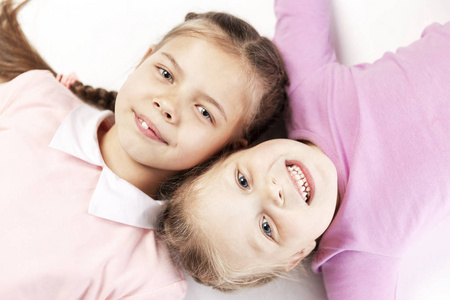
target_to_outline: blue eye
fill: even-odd
[[[201,106],[197,106],[197,108],[203,116],[211,122],[212,122],[212,117],[208,111],[204,108]]]
[[[248,182],[244,175],[242,175],[239,171],[238,174],[237,178],[239,185],[246,189],[250,188],[249,187]]]
[[[263,218],[263,221],[261,226],[264,233],[270,237],[271,237],[271,228],[269,224],[265,218]]]
[[[158,69],[159,71],[162,76],[170,82],[173,83],[173,78],[171,74],[167,71],[165,69],[159,68]]]

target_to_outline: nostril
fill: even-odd
[[[159,108],[160,106],[160,104],[159,103],[155,101],[154,104],[155,106]]]
[[[167,119],[171,119],[173,117],[168,113],[166,113],[166,117]]]

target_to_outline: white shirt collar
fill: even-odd
[[[63,121],[50,143],[50,147],[67,153],[89,163],[103,168],[99,180],[93,193],[89,208],[89,213],[98,217],[133,226],[149,229],[157,229],[157,217],[163,208],[164,201],[156,201],[128,182],[120,178],[116,175],[105,165],[99,147],[97,135],[98,127],[105,122],[108,127],[114,125],[114,116],[112,112],[107,110],[101,111],[86,104],[81,104],[70,113]]]

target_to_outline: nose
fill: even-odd
[[[154,108],[158,110],[163,116],[166,121],[171,123],[175,123],[177,121],[176,117],[175,104],[172,102],[168,100],[159,99],[155,99],[154,98],[153,103]]]
[[[277,180],[273,178],[271,178],[268,184],[269,191],[271,200],[273,200],[275,205],[280,206],[284,204],[284,196],[282,188],[280,184],[278,184]]]

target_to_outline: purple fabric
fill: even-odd
[[[426,28],[420,40],[393,53],[388,53],[372,64],[362,64],[349,67],[337,63],[329,32],[329,2],[325,0],[276,0],[277,27],[274,40],[280,49],[287,66],[291,83],[289,91],[291,111],[287,123],[289,137],[298,140],[308,140],[319,146],[334,162],[338,170],[341,205],[334,220],[322,238],[318,252],[314,257],[313,270],[323,274],[328,297],[332,299],[395,299],[398,268],[404,253],[412,241],[440,222],[450,217],[450,22],[444,25],[434,24]]]

